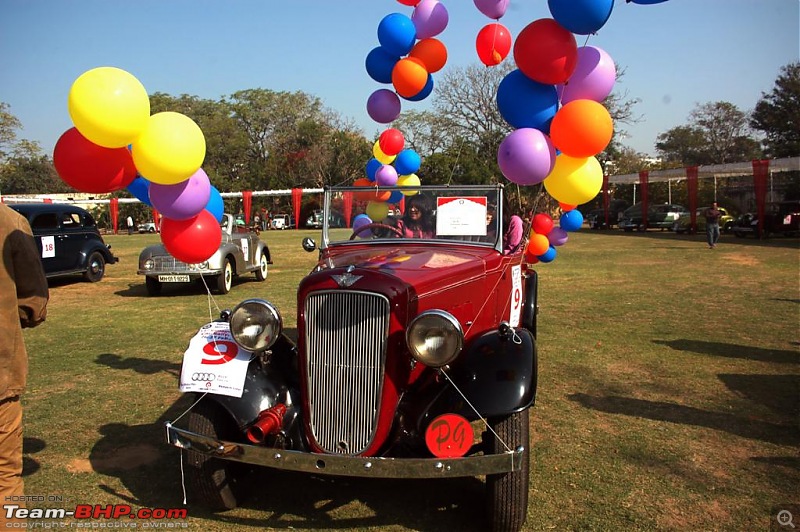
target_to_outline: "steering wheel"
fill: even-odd
[[[386,224],[373,222],[368,224],[363,225],[358,228],[354,229],[352,234],[349,240],[354,240],[358,234],[364,232],[367,228],[371,229],[376,228],[380,228],[387,229],[396,234],[398,237],[403,238],[403,233],[398,229],[392,226]]]

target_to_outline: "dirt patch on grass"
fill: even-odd
[[[725,256],[726,260],[740,265],[747,266],[757,266],[761,264],[761,261],[754,257],[740,254],[726,254]]]

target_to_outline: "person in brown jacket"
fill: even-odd
[[[22,410],[20,399],[26,384],[28,361],[21,328],[36,326],[45,320],[49,292],[38,249],[29,224],[25,217],[5,205],[0,204],[0,251],[2,255],[2,265],[0,269],[0,502],[0,508],[9,501],[24,508],[24,503],[20,499],[24,492],[22,476]],[[4,510],[0,515],[0,527],[5,528],[7,520]]]

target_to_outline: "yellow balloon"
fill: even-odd
[[[68,111],[77,130],[92,143],[109,148],[125,147],[132,143],[146,127],[150,112],[149,98],[144,87],[134,76],[123,70],[113,67],[100,67],[85,72],[74,81],[68,96]]]
[[[389,208],[388,204],[384,202],[379,202],[371,201],[367,203],[366,212],[367,216],[372,220],[379,223],[387,217],[389,212]]]
[[[557,156],[553,170],[544,181],[545,188],[549,194],[559,202],[575,205],[583,204],[594,198],[600,190],[602,186],[603,175],[601,166],[595,157],[572,157],[562,153]]]
[[[383,164],[391,164],[395,159],[397,155],[388,155],[383,152],[379,145],[379,141],[376,141],[373,146],[373,155],[377,160]]]
[[[187,116],[174,112],[161,112],[151,116],[148,125],[132,146],[132,155],[135,166],[141,175],[152,182],[165,185],[176,184],[190,178],[201,166],[205,157],[206,147],[204,136],[199,126]]]
[[[411,187],[420,185],[420,181],[419,177],[415,174],[410,174],[406,175],[399,176],[397,182],[397,186],[404,187]],[[417,190],[401,190],[404,196],[412,196],[417,194],[420,192]]]

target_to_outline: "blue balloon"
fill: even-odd
[[[377,32],[379,42],[386,52],[399,58],[408,54],[411,50],[416,40],[416,29],[411,19],[407,16],[400,13],[391,13],[383,18],[379,24]]]
[[[400,201],[404,199],[404,194],[399,190],[395,190],[393,191],[392,191],[390,196],[386,201],[386,203],[395,205],[400,203]]]
[[[127,189],[131,194],[142,202],[149,206],[153,206],[149,198],[149,193],[150,181],[143,177],[137,176],[127,187]]]
[[[415,102],[424,100],[426,98],[430,95],[434,87],[434,82],[433,77],[429,72],[426,84],[417,94],[409,97],[402,97],[407,100]]]
[[[419,155],[412,149],[402,149],[395,159],[394,165],[398,175],[407,175],[412,174],[418,171],[421,165],[421,160]]]
[[[560,223],[559,224],[561,228],[568,232],[577,231],[581,228],[584,220],[582,213],[579,210],[575,209],[563,213],[560,219]]]
[[[499,112],[505,121],[514,128],[532,128],[536,129],[549,134],[550,124],[558,108],[558,98],[556,86],[539,83],[529,78],[519,70],[514,70],[504,77],[498,86],[496,99]]]
[[[368,162],[366,166],[366,176],[370,181],[375,182],[375,175],[378,169],[384,164],[375,158],[371,158]]]
[[[223,198],[217,188],[212,185],[210,188],[210,197],[208,202],[205,207],[220,223],[223,220],[224,206]]]
[[[545,253],[537,257],[541,263],[549,263],[553,261],[557,256],[557,252],[555,248],[551,245]]]
[[[607,21],[613,9],[614,0],[548,0],[548,6],[552,16],[559,24],[574,34],[587,35],[597,32]]]
[[[370,51],[366,58],[365,64],[368,75],[374,80],[379,83],[388,84],[392,83],[392,71],[400,56],[394,56],[386,51],[383,47],[379,46]]]

